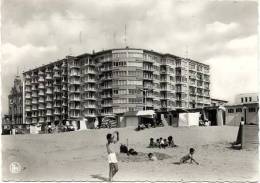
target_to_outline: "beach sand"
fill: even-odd
[[[230,148],[230,142],[236,141],[238,127],[225,126],[221,127],[181,127],[177,128],[169,127],[161,127],[137,132],[132,128],[107,129],[89,130],[56,134],[30,135],[2,136],[2,180],[39,181],[99,181],[106,181],[108,176],[108,170],[107,155],[105,146],[106,142],[106,134],[115,130],[118,130],[120,134],[120,143],[126,144],[128,138],[129,147],[133,148],[138,152],[144,153],[155,152],[166,154],[168,158],[157,161],[149,161],[144,158],[139,161],[134,161],[132,156],[130,160],[126,155],[120,155],[119,167],[119,171],[114,178],[115,181],[143,181],[147,180],[152,181],[254,181],[258,180],[258,149],[242,150],[235,150]],[[179,147],[175,148],[160,149],[156,148],[147,148],[150,137],[157,138],[161,137],[166,138],[171,134]],[[187,154],[191,146],[196,150],[194,157],[201,165],[189,164],[177,165],[175,164],[182,156]],[[10,172],[10,164],[17,161],[21,166],[21,172],[15,174]]]

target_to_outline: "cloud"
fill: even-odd
[[[215,23],[207,24],[206,27],[206,31],[210,34],[223,34],[232,32],[238,29],[239,28],[239,24],[232,22],[228,24],[227,24],[220,22],[213,22]]]
[[[3,47],[2,78],[6,78],[2,86],[3,93],[2,98],[6,112],[7,102],[6,97],[11,87],[16,71],[14,65],[25,70],[63,58],[69,54],[74,55],[105,49],[125,46],[124,39],[125,25],[127,25],[127,46],[170,53],[190,58],[201,62],[212,64],[212,93],[216,98],[223,97],[228,99],[237,93],[253,88],[254,78],[245,84],[248,88],[241,89],[237,78],[253,78],[252,70],[255,65],[257,24],[257,8],[256,3],[248,2],[215,1],[167,0],[105,0],[101,1],[91,0],[27,0],[22,3],[18,0],[3,1],[2,37]],[[226,81],[222,76],[228,77],[232,73],[231,80],[235,82]],[[227,90],[223,90],[225,83],[231,87]],[[249,66],[244,65],[245,59]],[[235,87],[239,90],[231,90]],[[238,70],[242,68],[242,73]]]

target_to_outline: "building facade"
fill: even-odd
[[[244,94],[240,94],[236,96],[235,101],[236,104],[244,104],[253,103],[257,103],[259,102],[258,93],[242,93]]]
[[[107,50],[91,54],[85,54],[74,57],[70,56],[63,59],[35,69],[30,70],[23,73],[25,90],[24,94],[25,102],[25,123],[59,122],[66,120],[79,120],[83,118],[89,121],[94,121],[96,117],[102,117],[112,115],[119,115],[129,111],[148,110],[153,109],[159,111],[170,111],[179,108],[201,108],[210,105],[210,79],[209,66],[192,60],[183,58],[169,54],[163,54],[152,51],[141,49],[126,48],[124,49],[117,49]]]
[[[240,94],[236,95],[235,100],[235,105],[227,105],[225,106],[227,110],[226,111],[226,120],[228,125],[231,125],[238,126],[242,120],[243,122],[244,120],[245,124],[252,124],[259,125],[259,114],[258,116],[259,107],[258,94],[256,93],[242,93],[244,94]]]
[[[12,88],[11,89],[9,96],[8,94],[9,110],[9,120],[8,120],[10,124],[22,124],[23,122],[23,90],[22,81],[20,77],[18,76],[16,76],[14,80],[14,84]]]
[[[224,100],[217,99],[213,98],[211,98],[211,106],[214,107],[224,105],[228,103],[228,101]]]

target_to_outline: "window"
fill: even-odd
[[[249,112],[256,112],[256,109],[254,108],[249,108]]]
[[[252,101],[252,97],[249,97],[249,102],[251,102]]]
[[[247,102],[247,97],[245,97],[245,102]]]
[[[228,113],[234,113],[234,109],[228,109]]]
[[[236,112],[242,112],[242,108],[236,108]]]
[[[241,103],[243,103],[243,98],[241,98]]]
[[[114,90],[114,94],[118,94],[118,90]]]

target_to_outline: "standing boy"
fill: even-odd
[[[120,132],[116,131],[112,134],[107,134],[107,142],[106,146],[108,155],[109,171],[109,181],[112,181],[113,176],[118,172],[118,163],[116,155],[115,144],[116,143],[119,141],[119,133]],[[116,134],[116,138],[115,136]]]

